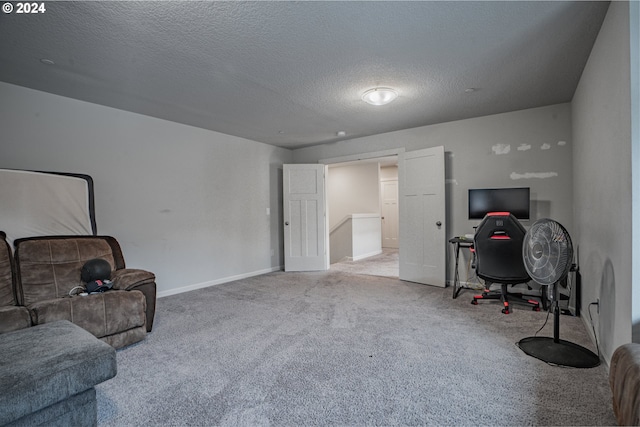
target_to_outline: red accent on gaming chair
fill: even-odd
[[[510,312],[509,302],[526,304],[536,311],[540,311],[540,302],[515,294],[507,294],[507,286],[526,283],[531,280],[524,266],[522,251],[523,242],[526,232],[524,228],[514,216],[508,212],[489,212],[476,229],[474,239],[476,275],[485,281],[485,291],[480,295],[475,295],[471,303],[477,305],[479,300],[490,299],[498,299],[502,301],[504,306],[502,312],[506,314]],[[501,285],[501,291],[489,291],[490,286],[493,282]]]

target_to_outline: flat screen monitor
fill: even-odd
[[[526,187],[520,187],[518,188],[471,189],[469,189],[468,195],[468,209],[469,219],[483,219],[488,212],[504,211],[512,213],[516,218],[528,220],[530,217],[530,188]]]

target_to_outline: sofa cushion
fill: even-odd
[[[67,321],[61,321],[33,327],[0,335],[0,425],[4,425],[90,389],[116,375],[116,356],[114,348],[96,338],[89,333]]]
[[[10,247],[6,240],[6,234],[0,230],[0,306],[12,306],[16,305],[14,290],[14,276],[13,255]]]
[[[90,389],[72,396],[64,400],[30,414],[24,416],[17,420],[5,425],[8,427],[58,426],[62,427],[73,426],[97,426],[97,411],[96,388],[90,388]]]
[[[0,306],[0,334],[26,328],[31,326],[31,319],[29,311],[26,307],[18,306]]]
[[[141,291],[127,291],[111,290],[103,293],[45,300],[36,302],[28,306],[34,324],[43,324],[58,320],[67,320],[76,324],[99,338],[115,334],[145,325],[146,315],[145,317],[146,301]]]
[[[17,268],[21,287],[18,297],[24,305],[28,306],[35,302],[56,298],[66,297],[71,289],[84,284],[81,280],[81,269],[85,262],[91,259],[100,258],[107,260],[114,269],[115,263],[111,247],[105,239],[99,237],[93,238],[69,238],[16,240],[16,250]]]

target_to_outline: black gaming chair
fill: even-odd
[[[531,280],[524,266],[522,251],[523,242],[526,231],[514,215],[508,212],[490,212],[484,218],[477,228],[474,238],[475,260],[476,275],[485,281],[485,291],[480,295],[475,295],[471,303],[477,305],[479,300],[488,299],[500,299],[504,305],[502,312],[506,314],[510,312],[509,301],[526,304],[536,311],[540,311],[540,302],[517,294],[507,294],[507,286],[526,283]],[[501,284],[501,291],[489,291],[490,286],[494,283]]]

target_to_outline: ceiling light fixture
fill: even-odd
[[[391,102],[396,99],[398,95],[396,91],[390,88],[379,87],[368,90],[362,95],[362,99],[369,104],[378,106],[385,105]]]

